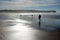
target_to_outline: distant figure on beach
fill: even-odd
[[[33,20],[33,15],[31,15],[32,17]]]
[[[20,15],[20,19],[22,16],[23,15]]]
[[[20,16],[22,16],[21,14]]]
[[[32,15],[31,15],[32,17],[34,16]]]
[[[38,16],[39,20],[41,19],[41,15]]]
[[[40,24],[41,15],[38,16],[39,20],[39,23],[38,23],[40,27],[41,22]]]
[[[33,16],[32,14],[31,16]]]

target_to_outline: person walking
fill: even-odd
[[[41,15],[38,16],[39,20],[39,23],[38,23],[40,27],[41,22],[40,24],[41,16]]]
[[[41,15],[39,15],[39,21],[41,19]]]

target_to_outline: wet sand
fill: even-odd
[[[60,32],[52,32],[41,30],[34,29],[30,27],[29,27],[26,25],[22,26],[24,25],[20,25],[20,23],[16,25],[11,27],[0,27],[0,40],[60,40]]]
[[[39,20],[35,20],[36,19],[34,15],[34,18],[32,18],[29,16],[29,17],[25,16],[20,17],[20,19],[17,19],[18,22],[13,22],[12,24],[11,22],[3,22],[3,23],[0,23],[0,40],[60,40],[60,31],[47,31],[47,30],[42,30],[40,27],[41,27],[42,24],[40,20],[40,24],[39,24]],[[25,17],[26,17],[26,18]],[[28,18],[29,18],[29,19]],[[28,20],[27,20],[28,19]],[[35,20],[35,21],[34,20]]]

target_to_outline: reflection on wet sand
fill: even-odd
[[[19,20],[23,23],[16,23],[16,25],[12,26],[6,27],[7,25],[4,27],[0,27],[0,40],[59,40],[59,38],[60,32],[49,32],[41,30],[38,30],[33,28],[28,25],[23,24],[25,23],[32,24],[30,22],[22,20]]]
[[[0,40],[59,40],[60,38],[59,34],[60,36],[60,31],[57,31],[51,32],[43,30],[39,30],[41,25],[41,21],[37,20],[36,22],[36,18],[32,19],[33,20],[29,20],[31,19],[30,15],[29,17],[25,16],[23,17],[22,15],[22,18],[16,21],[19,21],[17,22],[10,23],[8,22],[9,23],[6,22],[1,24],[0,29]],[[27,18],[26,19],[26,17],[27,17]],[[34,20],[35,19],[35,22]],[[3,26],[3,24],[4,24],[4,25]],[[8,24],[9,24],[9,25],[8,26]]]

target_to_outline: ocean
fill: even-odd
[[[17,19],[21,19],[20,22],[22,20],[30,22],[32,24],[26,23],[25,24],[25,25],[29,25],[31,27],[35,29],[40,29],[38,30],[42,29],[51,31],[52,30],[56,30],[60,29],[60,14],[58,13],[0,13],[0,22],[2,22],[3,19],[3,21],[6,20]],[[39,21],[39,17],[37,16],[41,15],[41,19]],[[32,15],[33,15],[33,16],[32,17]],[[0,24],[1,24],[2,23],[0,23]]]

